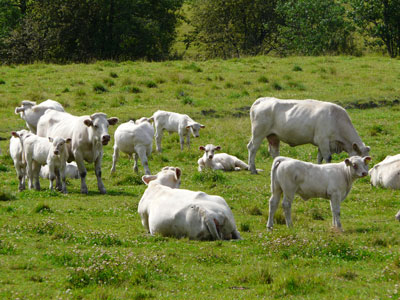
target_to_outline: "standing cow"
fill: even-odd
[[[23,140],[32,135],[31,131],[25,130],[21,130],[16,132],[15,131],[11,132],[12,138],[11,136],[9,148],[10,154],[13,161],[19,181],[19,192],[25,189],[26,164],[24,156]]]
[[[285,100],[269,97],[256,99],[250,110],[250,115],[252,130],[252,137],[248,145],[249,156],[248,160],[251,172],[256,174],[255,159],[256,153],[264,138],[267,138],[269,143],[269,151],[273,158],[279,156],[279,146],[280,140],[292,146],[302,145],[310,143],[318,147],[318,163],[322,163],[323,158],[326,162],[331,162],[331,154],[345,151],[351,156],[369,156],[370,147],[365,146],[353,125],[350,118],[345,110],[336,104],[314,100]]]
[[[31,101],[27,100],[23,100],[21,106],[15,108],[15,113],[20,115],[22,119],[26,121],[27,126],[35,135],[37,132],[37,124],[40,117],[44,114],[47,109],[52,109],[57,111],[64,112],[64,109],[62,105],[56,101],[49,99],[37,105],[36,102]]]
[[[105,194],[106,190],[101,178],[101,166],[103,154],[103,146],[108,144],[110,137],[108,130],[109,125],[114,125],[118,122],[118,118],[114,117],[107,119],[107,115],[103,113],[96,113],[89,116],[74,116],[68,113],[51,110],[47,110],[45,114],[40,119],[38,125],[38,135],[43,137],[58,136],[65,138],[71,137],[72,141],[68,147],[68,162],[76,161],[81,179],[81,193],[87,193],[88,191],[85,178],[87,174],[84,162],[94,162],[95,172],[100,193]]]

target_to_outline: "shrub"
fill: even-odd
[[[98,94],[104,93],[108,91],[101,83],[94,83],[93,86],[93,91]]]

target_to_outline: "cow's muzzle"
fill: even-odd
[[[362,177],[364,177],[368,175],[368,172],[363,172],[362,175]]]
[[[110,140],[110,136],[108,135],[106,135],[102,137],[102,143],[103,145],[107,145]]]
[[[213,159],[213,155],[211,155],[207,157],[209,158],[207,159],[212,160]]]
[[[55,155],[59,155],[59,151],[57,150],[55,150],[54,153]]]

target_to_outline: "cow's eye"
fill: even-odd
[[[96,125],[92,126],[96,129],[99,127]]]
[[[355,164],[353,164],[353,168],[356,169],[359,167]]]

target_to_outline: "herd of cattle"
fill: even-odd
[[[253,174],[263,170],[256,169],[255,162],[256,153],[265,137],[268,141],[270,154],[274,159],[271,171],[271,197],[269,201],[269,213],[267,228],[272,230],[274,215],[283,193],[282,205],[287,226],[291,226],[291,204],[296,193],[304,199],[316,197],[330,199],[334,227],[341,230],[340,205],[350,191],[355,179],[370,175],[372,185],[400,190],[400,155],[390,156],[376,165],[368,172],[369,154],[370,148],[363,143],[345,110],[336,104],[313,100],[283,100],[267,97],[256,99],[250,110],[252,137],[248,145],[248,164],[234,156],[224,153],[214,153],[222,148],[211,144],[199,147],[205,153],[198,161],[198,171],[206,168],[229,171],[250,170]],[[201,240],[230,239],[240,239],[231,210],[223,198],[204,193],[180,189],[181,170],[177,167],[165,167],[155,175],[151,175],[147,158],[151,154],[154,137],[158,153],[162,151],[161,144],[164,130],[179,133],[181,151],[184,147],[184,138],[190,148],[190,134],[198,138],[200,129],[206,127],[186,115],[158,110],[153,116],[123,123],[116,129],[114,137],[115,142],[111,172],[115,172],[120,150],[135,159],[134,169],[137,173],[139,157],[146,174],[141,179],[148,186],[139,203],[138,209],[143,225],[150,233]],[[29,188],[40,190],[39,177],[49,178],[51,190],[55,179],[57,190],[67,193],[66,178],[81,178],[81,193],[87,193],[85,161],[94,163],[99,192],[106,193],[102,178],[101,166],[104,146],[111,140],[108,130],[109,125],[116,125],[119,119],[115,117],[108,118],[105,113],[95,113],[89,116],[75,116],[66,112],[60,103],[49,99],[39,104],[25,100],[14,111],[24,119],[29,130],[13,131],[10,143],[10,152],[19,180],[19,190],[25,190],[25,178],[29,183]],[[312,144],[318,147],[318,165],[290,158],[279,156],[280,140],[292,146]],[[351,157],[340,163],[331,163],[331,153],[347,152]],[[400,210],[395,217],[400,221]],[[328,164],[321,164],[324,159]]]

